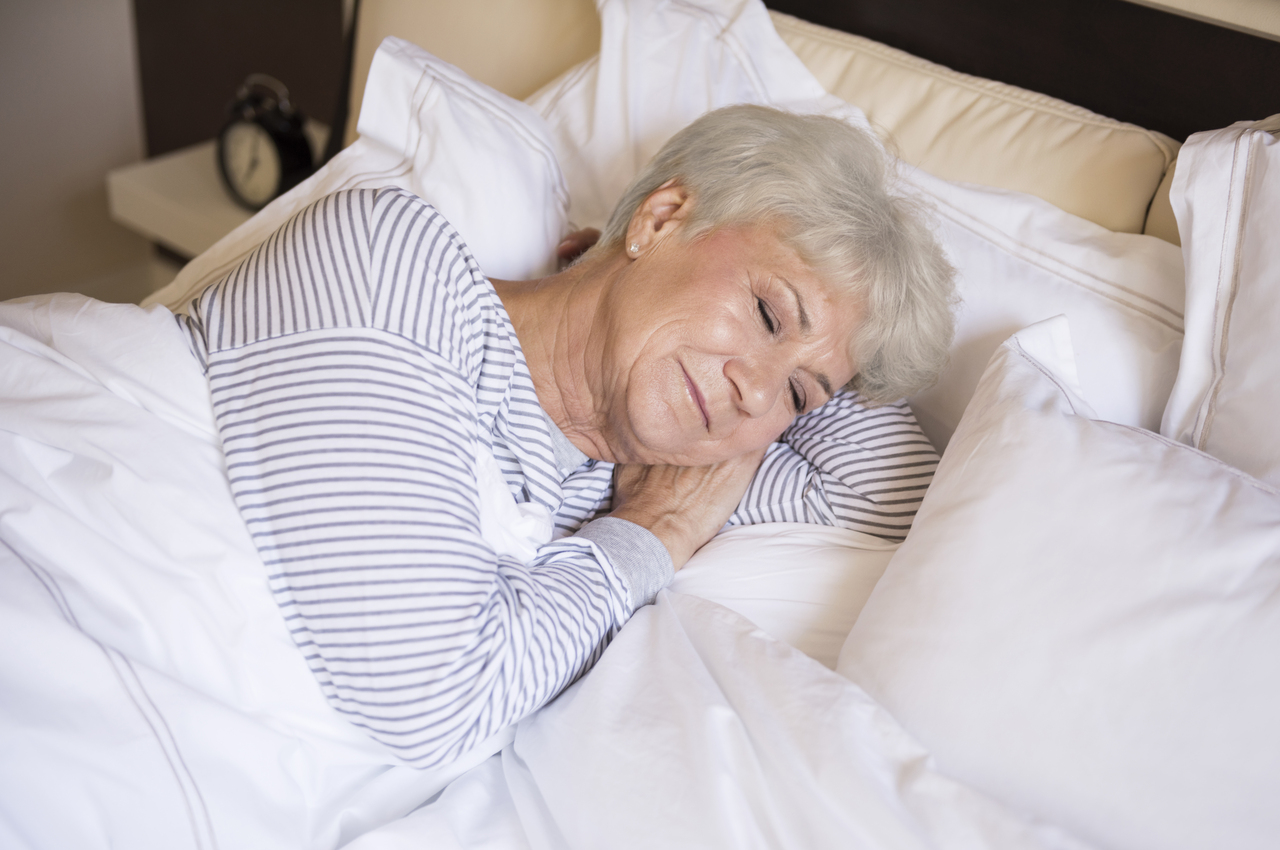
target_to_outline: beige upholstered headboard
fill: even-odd
[[[475,79],[518,100],[526,98],[562,72],[599,52],[600,20],[593,0],[372,0],[361,0],[356,23],[348,119],[344,139],[347,144],[354,140],[363,91],[374,53],[384,37],[393,35],[408,40],[461,69]]]
[[[1149,232],[1176,243],[1177,233],[1167,202],[1167,183],[1179,144],[1163,134],[1113,120],[1038,93],[953,71],[867,39],[818,26],[775,12],[772,17],[781,35],[829,91],[861,107],[907,161],[943,178],[1032,193],[1070,212],[1119,232]],[[563,72],[598,52],[600,22],[592,0],[362,0],[356,27],[347,141],[353,139],[365,80],[376,47],[387,34],[411,40],[511,97],[525,98]]]
[[[1162,134],[1101,116],[1063,101],[1006,84],[962,74],[871,40],[826,28],[775,12],[772,16],[778,32],[830,92],[860,107],[872,123],[894,139],[901,158],[939,177],[1035,194],[1067,211],[1116,231],[1142,233],[1150,202],[1178,151],[1179,143]]]

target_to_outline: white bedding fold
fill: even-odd
[[[445,771],[422,771],[397,764],[393,756],[329,708],[266,587],[264,568],[230,496],[203,375],[167,309],[105,304],[62,294],[0,305],[0,638],[0,845],[7,847],[161,846],[166,847],[334,847],[409,812],[470,766],[500,748],[511,733]]]
[[[392,827],[366,836],[352,848],[430,847],[629,848],[1002,848],[1079,848],[1083,845],[1057,829],[1028,820],[937,772],[929,755],[857,686],[790,647],[768,637],[734,612],[697,597],[667,591],[634,616],[590,674],[520,726],[514,744],[453,784],[440,798]]]

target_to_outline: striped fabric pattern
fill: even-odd
[[[425,768],[446,763],[546,702],[590,666],[631,613],[622,554],[573,534],[609,508],[612,465],[590,459],[566,477],[557,469],[551,435],[505,309],[455,231],[432,207],[404,191],[388,189],[337,192],[296,215],[223,280],[203,292],[181,319],[207,372],[234,497],[268,570],[270,585],[299,647],[333,707],[408,762]],[[938,459],[904,405],[867,411],[848,393],[799,420],[771,450],[731,524],[776,521],[834,523],[890,539],[903,538]],[[492,452],[515,499],[542,503],[555,517],[555,538],[528,564],[498,554],[481,538],[475,460],[478,445]]]

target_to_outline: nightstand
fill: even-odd
[[[194,258],[253,215],[235,203],[221,181],[216,160],[216,142],[211,140],[196,145],[113,170],[106,177],[111,218],[187,261]],[[318,161],[327,139],[328,127],[309,120],[305,128]]]

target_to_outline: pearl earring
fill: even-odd
[[[629,252],[632,254],[639,254],[640,246],[638,242],[631,242],[629,248]]]

